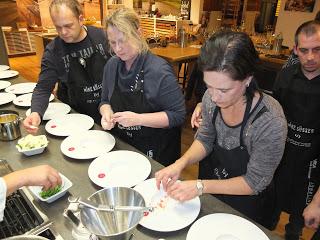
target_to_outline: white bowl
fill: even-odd
[[[45,135],[33,136],[30,134],[18,140],[16,147],[18,150],[20,152],[26,155],[26,156],[30,156],[42,153],[44,150],[48,145],[48,141]],[[44,144],[43,146],[35,148],[29,149],[25,149],[21,148],[22,143],[19,143],[23,141],[24,141],[24,145],[26,140],[28,144],[33,143],[31,142],[35,140],[34,139],[38,140],[38,141],[42,139],[42,144]],[[30,146],[35,146],[35,144],[33,144]]]
[[[71,181],[66,177],[63,174],[59,173],[62,179],[62,190],[57,193],[45,199],[40,196],[40,192],[42,191],[42,186],[30,186],[28,187],[29,189],[33,194],[37,198],[41,201],[43,201],[49,203],[50,203],[56,200],[65,195],[69,188],[73,185]]]
[[[45,146],[38,148],[36,148],[28,150],[22,150],[21,148],[17,147],[18,151],[26,155],[26,156],[30,156],[42,153],[47,146],[46,144]]]

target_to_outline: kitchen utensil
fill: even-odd
[[[112,151],[101,156],[92,161],[88,169],[88,174],[90,179],[96,184],[101,187],[113,187],[118,186],[127,187],[131,187],[145,180],[149,175],[151,171],[151,165],[149,160],[143,155],[139,153],[132,151],[120,150],[118,151]]]
[[[70,203],[78,203],[83,206],[94,209],[94,210],[99,211],[105,211],[109,212],[118,211],[135,211],[152,212],[154,208],[155,207],[136,206],[121,206],[107,205],[103,205],[92,202],[88,200],[82,199],[78,197],[76,197],[70,196],[68,199]]]
[[[62,141],[60,148],[63,154],[71,158],[78,159],[89,159],[96,158],[112,150],[115,144],[115,138],[109,133],[105,131],[95,130],[91,130],[87,131],[81,131],[71,135]]]
[[[45,126],[46,131],[51,134],[57,136],[68,136],[76,133],[80,131],[89,130],[94,124],[94,120],[89,116],[84,114],[80,114],[75,113],[71,114],[67,114],[62,116],[59,116],[47,122]]]
[[[241,217],[232,214],[220,213],[216,213],[207,215],[197,220],[190,228],[188,232],[186,240],[191,240],[206,239],[210,234],[210,239],[225,240],[252,239],[259,240],[270,240],[261,229],[251,222]],[[212,230],[214,225],[214,231]]]
[[[83,206],[80,210],[80,218],[81,222],[89,231],[100,239],[105,240],[127,240],[132,234],[135,228],[143,216],[143,211],[98,211],[89,207]],[[88,200],[98,205],[103,205],[107,206],[111,205],[116,206],[138,206],[145,207],[145,202],[141,194],[133,189],[124,187],[112,187],[110,188],[106,188],[96,192],[89,197]],[[67,210],[64,215],[74,222],[76,224],[80,224],[70,210]],[[73,217],[69,217],[73,215]]]
[[[21,136],[20,125],[20,121],[23,119],[19,117],[19,116],[18,112],[9,110],[0,110],[0,140],[7,141],[13,140],[18,138]]]
[[[169,197],[161,185],[160,190],[157,189],[156,184],[155,178],[151,178],[137,185],[134,189],[138,191],[142,195],[146,202],[146,206],[154,206],[154,211],[147,214],[142,219],[139,224],[146,228],[156,231],[163,232],[167,232],[179,230],[186,227],[192,223],[197,217],[200,211],[200,206],[201,206],[199,197],[197,197],[188,201],[182,202],[177,201]]]

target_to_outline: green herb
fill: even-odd
[[[39,193],[42,198],[45,199],[50,197],[61,191],[62,187],[61,189],[61,186],[56,186],[56,187],[43,191],[42,191]]]

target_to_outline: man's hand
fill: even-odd
[[[38,125],[39,126],[41,122],[41,118],[39,114],[37,112],[33,112],[23,121],[23,125],[26,130],[30,133],[33,134],[37,133],[38,129]]]
[[[39,166],[25,169],[13,172],[3,177],[6,183],[7,187],[7,195],[13,192],[19,188],[23,186],[42,186],[44,190],[46,190],[62,184],[62,180],[57,170],[48,165],[41,165]]]

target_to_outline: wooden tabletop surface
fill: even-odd
[[[151,52],[161,57],[172,63],[176,63],[183,62],[192,61],[198,58],[200,53],[200,48],[198,47],[192,47],[198,45],[191,45],[187,47],[183,48],[175,44],[170,44],[166,47],[161,47],[151,48]],[[279,65],[279,69],[286,61],[286,60],[278,58],[270,57],[268,57],[264,54],[260,54],[260,59],[265,62],[268,62],[274,64]]]
[[[200,53],[200,48],[190,47],[190,46],[183,48],[179,47],[178,45],[170,44],[166,47],[163,47],[151,48],[151,52],[158,56],[162,57],[172,63],[176,63],[190,61],[197,59]]]

